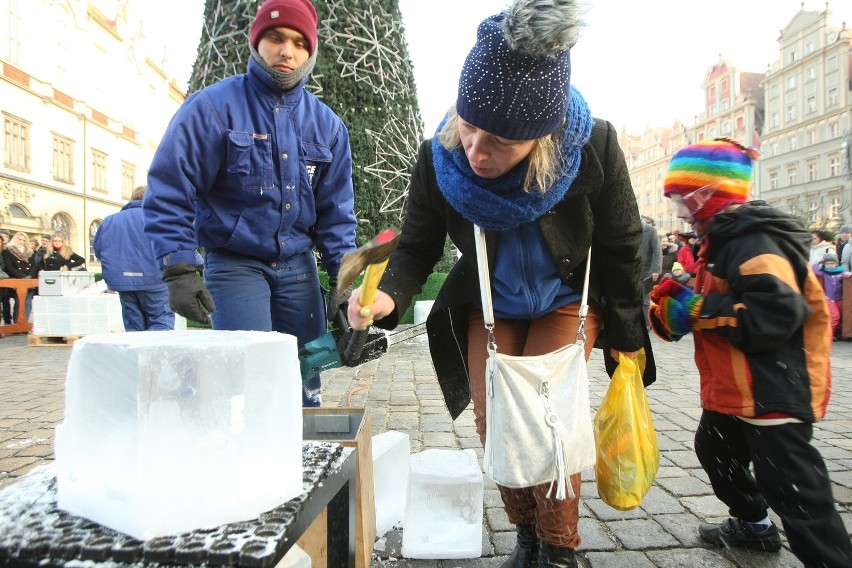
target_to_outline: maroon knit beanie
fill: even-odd
[[[265,31],[271,28],[284,27],[296,30],[302,34],[309,44],[309,53],[313,55],[317,46],[317,15],[314,7],[310,0],[266,0],[261,6],[250,28],[250,43],[256,50],[261,37]]]

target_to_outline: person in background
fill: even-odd
[[[807,567],[839,568],[852,566],[852,545],[845,525],[835,507],[830,477],[819,450],[811,443],[814,423],[824,417],[831,392],[831,332],[826,297],[809,262],[810,235],[799,220],[761,201],[747,202],[756,152],[730,139],[720,138],[687,145],[672,156],[663,189],[678,217],[691,224],[702,239],[694,291],[667,278],[652,292],[651,320],[655,333],[668,342],[693,332],[703,410],[695,437],[695,451],[717,497],[728,506],[730,517],[721,523],[702,523],[697,531],[703,540],[721,546],[776,553],[782,547],[780,532],[768,516],[769,506],[780,517],[793,554]]]
[[[646,327],[650,332],[650,324],[648,320],[648,310],[650,307],[650,292],[652,288],[657,282],[662,272],[662,251],[659,245],[659,236],[652,223],[652,219],[643,216],[641,219],[643,232],[640,247],[640,252],[642,260],[641,277],[641,283],[643,294],[643,312],[646,323]]]
[[[676,262],[673,264],[671,272],[667,273],[666,276],[682,284],[687,284],[692,276],[685,271],[680,263]]]
[[[295,335],[300,346],[323,335],[345,298],[337,295],[337,276],[343,255],[355,249],[356,222],[349,134],[340,117],[304,87],[316,62],[318,49],[317,16],[311,0],[266,0],[260,7],[249,29],[250,56],[247,73],[224,79],[189,96],[172,119],[155,154],[148,175],[148,189],[144,197],[145,233],[152,241],[173,310],[193,321],[212,322],[213,329],[275,331]],[[303,406],[320,406],[320,375],[303,381]],[[329,277],[329,297],[325,307],[314,249]],[[205,249],[204,281],[196,275],[195,252],[198,245]]]
[[[671,272],[673,264],[676,262],[678,250],[677,246],[673,241],[669,239],[669,235],[665,235],[660,238],[661,258],[662,256],[661,269],[661,274],[665,274]]]
[[[843,280],[852,277],[852,272],[843,270],[843,267],[839,265],[836,254],[832,251],[824,255],[820,262],[813,264],[813,268],[820,281],[825,293],[829,309],[832,333],[834,341],[845,339],[842,335],[842,330]]]
[[[160,330],[174,330],[175,315],[169,305],[168,291],[149,240],[145,237],[142,201],[147,186],[139,186],[132,192],[130,201],[118,212],[106,217],[95,235],[93,246],[96,255],[102,263],[103,278],[109,288],[118,292],[122,308],[124,327],[126,331]]]
[[[496,339],[500,352],[512,355],[541,355],[576,341],[585,268],[590,244],[592,249],[588,317],[585,323],[586,357],[598,339],[606,355],[617,358],[620,352],[632,357],[644,346],[649,359],[644,380],[649,383],[653,368],[640,290],[642,225],[626,164],[612,124],[592,117],[584,97],[570,83],[570,52],[579,35],[579,2],[516,0],[504,12],[484,19],[478,27],[476,42],[466,58],[458,84],[457,99],[432,139],[422,142],[413,170],[399,246],[392,254],[374,302],[361,313],[361,288],[354,292],[348,308],[349,323],[358,330],[371,323],[386,329],[394,328],[442,256],[447,235],[462,253],[444,282],[426,322],[430,352],[450,415],[455,420],[472,399],[477,434],[484,445],[486,433],[486,368],[488,333],[484,327],[473,225],[484,229],[490,265]],[[560,501],[549,494],[549,484],[523,488],[498,486],[509,521],[517,526],[517,544],[505,566],[577,567],[580,473],[569,477],[574,496]]]
[[[16,232],[5,248],[1,251],[6,272],[9,278],[20,279],[32,279],[35,274],[35,268],[33,264],[33,252],[31,248],[30,240],[26,233]],[[28,289],[25,301],[25,313],[28,319],[31,315],[32,301],[36,289]],[[17,321],[20,308],[17,299],[17,294],[13,297],[15,301],[12,313],[12,321]]]
[[[44,260],[43,270],[52,271],[85,270],[85,259],[81,256],[74,252],[68,244],[64,236],[59,234],[54,234],[51,239],[52,251]]]
[[[811,264],[816,264],[822,262],[824,255],[830,253],[836,254],[835,245],[831,241],[827,233],[821,230],[815,230],[811,232],[812,238],[811,243],[809,260]]]
[[[852,270],[852,246],[848,246],[849,242],[852,237],[852,225],[847,224],[841,227],[837,236],[837,245],[835,251],[838,257],[841,267],[846,271]]]
[[[39,273],[44,269],[44,261],[53,251],[50,235],[42,235],[38,246],[34,248],[33,265],[35,270],[34,277],[38,277]]]
[[[0,316],[2,316],[2,323],[7,325],[12,323],[12,299],[15,293],[13,289],[5,288],[0,288]],[[0,252],[7,246],[11,239],[11,233],[4,229],[0,231]],[[5,272],[5,268],[0,267]]]
[[[681,240],[682,244],[678,251],[677,260],[683,267],[686,272],[694,276],[696,271],[696,251],[697,237],[695,233],[691,232],[678,234],[678,238]]]

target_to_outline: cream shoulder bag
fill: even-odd
[[[548,498],[556,485],[555,499],[564,499],[566,495],[575,496],[568,476],[594,466],[596,455],[589,395],[589,385],[584,347],[591,251],[588,256],[580,310],[580,320],[576,342],[541,356],[514,356],[498,353],[494,332],[494,321],[490,279],[485,239],[480,226],[474,226],[484,320],[488,335],[488,358],[486,368],[486,439],[484,455],[484,472],[498,484],[508,487],[526,487],[547,483],[551,483]]]

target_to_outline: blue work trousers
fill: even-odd
[[[154,291],[119,291],[119,297],[122,309],[122,314],[125,331],[164,330],[174,330],[175,316],[169,304],[168,288]]]
[[[220,250],[213,250],[206,253],[204,274],[205,282],[216,304],[216,309],[211,315],[213,328],[219,330],[277,331],[295,336],[299,347],[323,335],[326,331],[325,306],[315,258],[312,253],[301,254],[282,261],[266,262]],[[303,407],[318,407],[321,403],[321,377],[317,375],[303,382]]]

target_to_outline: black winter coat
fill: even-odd
[[[649,385],[655,378],[654,361],[642,311],[640,280],[642,227],[626,164],[613,127],[608,122],[596,120],[590,141],[585,145],[579,173],[564,199],[538,221],[543,237],[565,283],[578,290],[582,289],[588,248],[593,246],[589,297],[604,309],[604,326],[597,346],[604,348],[608,372],[614,371],[615,363],[609,356],[610,346],[624,352],[646,347],[647,361],[644,383]],[[437,184],[430,141],[422,142],[410,184],[406,214],[399,245],[391,257],[380,287],[395,300],[395,311],[374,324],[387,329],[394,329],[442,255],[447,234],[462,254],[443,284],[427,321],[427,331],[433,361],[449,412],[454,420],[470,402],[467,354],[468,317],[471,307],[479,302],[480,294],[473,226],[447,203]],[[488,250],[497,250],[498,232],[486,232]],[[493,255],[489,258],[492,268],[495,259]]]

